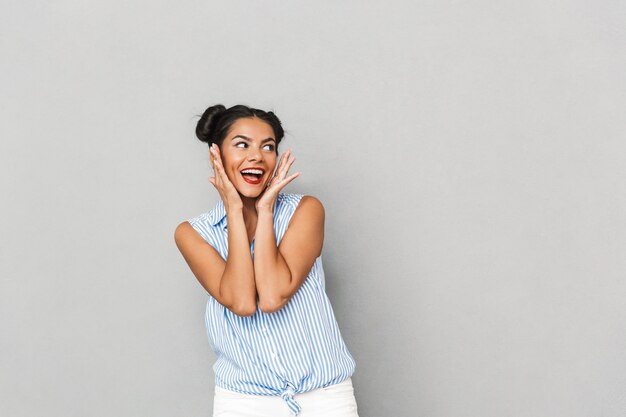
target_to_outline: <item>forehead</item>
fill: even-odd
[[[266,122],[256,117],[251,117],[247,118],[241,118],[237,120],[232,124],[227,137],[234,137],[238,135],[242,135],[252,139],[257,139],[262,140],[268,138],[274,138],[274,132],[272,127]]]

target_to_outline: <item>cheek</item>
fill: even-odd
[[[222,163],[226,172],[229,177],[236,171],[241,161],[237,161],[237,158],[233,158],[233,156],[229,154],[222,154]]]
[[[277,165],[278,160],[275,155],[274,157],[269,160],[268,161],[268,165],[269,169],[273,172]]]
[[[235,177],[235,176],[237,173],[236,169],[234,169],[232,165],[228,164],[227,163],[223,161],[223,166],[227,177],[231,182],[234,181]]]

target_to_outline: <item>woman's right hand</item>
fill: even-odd
[[[209,150],[211,164],[214,172],[214,176],[209,177],[209,182],[217,189],[224,204],[226,211],[230,209],[238,209],[243,207],[243,204],[240,195],[232,183],[228,178],[225,172],[222,162],[219,148],[216,144],[212,144]]]

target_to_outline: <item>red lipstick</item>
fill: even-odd
[[[255,185],[257,185],[261,183],[262,178],[260,176],[258,179],[254,179],[249,176],[243,175],[243,179],[248,183]]]
[[[246,182],[253,185],[259,185],[262,181],[263,175],[266,171],[264,169],[255,167],[247,168],[240,171],[243,178]]]

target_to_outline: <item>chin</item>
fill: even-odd
[[[238,190],[239,193],[242,197],[251,199],[255,199],[259,197],[262,193],[264,191],[260,189],[258,190]]]
[[[257,199],[260,197],[261,193],[246,193],[244,194],[240,193],[240,195],[244,198],[253,199]]]

